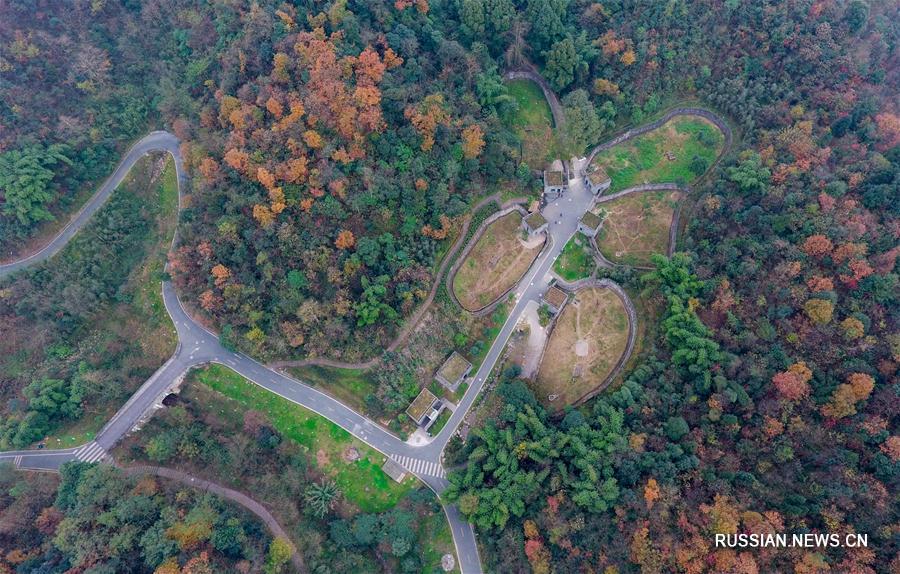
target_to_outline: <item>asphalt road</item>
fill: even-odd
[[[131,169],[135,162],[148,152],[155,151],[169,152],[175,160],[177,173],[181,190],[185,180],[182,157],[179,150],[179,141],[174,135],[164,131],[154,131],[140,140],[130,148],[114,172],[101,186],[82,208],[72,217],[67,225],[44,247],[35,253],[4,265],[0,265],[0,278],[49,258],[58,253],[79,230],[89,221],[92,216],[105,202]]]
[[[170,282],[162,283],[163,300],[178,335],[178,346],[173,356],[151,376],[101,430],[94,441],[76,448],[57,450],[31,450],[0,453],[0,461],[13,461],[18,468],[54,471],[66,462],[76,460],[99,462],[108,459],[108,452],[118,441],[152,414],[159,406],[163,397],[173,389],[191,368],[208,363],[217,363],[227,366],[258,385],[284,398],[318,413],[347,430],[360,440],[401,464],[439,494],[448,486],[441,463],[442,451],[471,407],[501,355],[522,311],[530,301],[538,301],[549,286],[551,267],[569,239],[576,232],[579,218],[591,205],[591,195],[580,180],[571,180],[569,191],[561,198],[545,207],[543,213],[549,223],[549,241],[536,261],[514,291],[515,304],[462,400],[439,435],[425,445],[412,445],[335,399],[301,382],[275,371],[244,355],[228,351],[219,344],[218,337],[195,322],[184,310]],[[148,151],[168,151],[175,159],[181,192],[185,181],[177,138],[165,132],[154,132],[137,143],[127,154],[115,172],[101,187],[97,193],[60,233],[41,251],[22,260],[0,267],[0,277],[49,258],[60,250],[102,205],[138,159]],[[445,504],[444,509],[451,527],[462,574],[480,574],[482,570],[473,527],[462,518],[455,506]],[[582,165],[576,162],[576,174]]]

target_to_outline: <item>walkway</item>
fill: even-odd
[[[569,191],[562,197],[544,207],[542,213],[549,223],[547,244],[514,290],[513,308],[473,378],[469,388],[441,432],[428,444],[412,445],[332,397],[266,366],[245,355],[226,350],[220,345],[217,336],[194,321],[184,310],[171,283],[162,282],[163,301],[178,334],[178,344],[174,355],[150,377],[101,430],[94,441],[76,448],[56,450],[31,450],[0,452],[0,462],[8,461],[23,469],[55,471],[64,463],[75,460],[106,461],[108,452],[120,439],[145,420],[161,405],[162,398],[176,386],[190,369],[209,363],[217,363],[229,367],[254,383],[286,399],[311,410],[338,424],[360,440],[401,464],[440,495],[447,486],[441,459],[443,450],[473,404],[499,359],[524,309],[533,302],[539,302],[553,278],[552,267],[568,240],[576,233],[579,219],[593,204],[594,199],[581,178],[570,180]],[[186,184],[177,138],[165,132],[154,132],[133,146],[116,170],[66,228],[41,251],[20,261],[0,267],[0,278],[50,257],[59,251],[109,196],[131,167],[144,153],[156,150],[168,151],[175,158],[180,199]],[[455,506],[444,504],[444,510],[451,527],[461,572],[465,574],[480,574],[482,570],[473,527],[462,518]],[[575,174],[588,164],[590,158],[572,160]],[[435,280],[437,287],[451,258],[449,252]],[[468,226],[452,248],[454,253],[465,239]],[[646,130],[631,131],[629,138]],[[633,345],[633,328],[628,340]],[[726,136],[730,146],[730,130]]]
[[[565,115],[564,110],[557,96],[550,85],[540,74],[533,64],[526,62],[518,68],[507,72],[503,75],[507,79],[527,79],[532,81],[540,87],[550,108],[555,129],[565,128]]]
[[[289,542],[293,549],[291,560],[297,571],[304,573],[309,572],[301,556],[291,541],[291,538],[274,517],[264,506],[241,492],[237,491],[175,469],[155,466],[133,466],[131,467],[123,467],[122,471],[129,476],[139,476],[149,474],[176,481],[188,486],[213,493],[238,504],[257,516],[267,526],[273,537],[282,538]]]

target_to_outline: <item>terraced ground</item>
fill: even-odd
[[[593,164],[602,167],[611,178],[611,184],[607,194],[614,193],[644,183],[678,183],[685,186],[704,173],[722,151],[725,140],[723,134],[711,121],[695,116],[677,116],[658,128],[596,154]]]
[[[454,294],[464,308],[470,311],[475,311],[491,303],[517,283],[526,272],[542,249],[545,239],[540,239],[538,243],[527,246],[521,240],[522,233],[520,229],[522,218],[519,213],[513,212],[502,217],[489,225],[468,254],[455,275],[452,283]]]
[[[625,350],[628,337],[628,316],[622,300],[609,289],[590,287],[577,291],[557,319],[550,336],[534,386],[538,398],[554,410],[559,410],[574,402],[604,382]],[[555,400],[548,400],[550,395],[556,395]]]
[[[639,267],[648,267],[652,265],[650,257],[654,254],[667,254],[670,229],[672,223],[674,211],[682,194],[676,191],[634,193],[603,204],[609,214],[596,240],[598,249],[607,260],[614,263]]]

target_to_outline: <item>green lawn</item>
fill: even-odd
[[[564,279],[568,281],[573,281],[590,276],[593,271],[595,266],[590,251],[589,240],[581,234],[576,234],[567,243],[560,255],[554,263],[554,271]]]
[[[711,166],[724,146],[724,135],[711,123],[701,118],[679,116],[656,129],[598,154],[593,162],[604,168],[612,180],[608,193],[613,193],[646,182],[687,184],[699,177],[705,170],[698,172],[698,166],[693,165],[695,156],[701,158],[699,165]],[[669,152],[674,159],[665,156]]]
[[[456,556],[456,552],[448,522],[443,511],[441,510],[422,518],[419,522],[419,540],[428,541],[423,553],[423,573],[444,572],[441,568],[441,559],[444,554],[449,553]],[[457,557],[457,564],[451,572],[459,572],[459,561]]]
[[[503,118],[506,124],[515,127],[525,127],[552,126],[552,113],[540,87],[529,79],[516,79],[505,82],[509,94],[516,102],[518,107],[516,111],[508,114]]]
[[[452,413],[449,409],[444,409],[438,417],[434,424],[430,427],[428,432],[431,436],[435,436],[441,431],[448,421]]]
[[[517,104],[516,110],[502,114],[502,121],[516,133],[521,141],[521,153],[520,160],[535,169],[541,169],[549,162],[558,157],[568,157],[566,147],[553,125],[551,110],[539,86],[528,79],[518,79],[505,82],[509,94]]]
[[[365,411],[365,399],[368,395],[376,393],[377,385],[369,370],[338,368],[322,366],[291,367],[290,372],[294,377],[331,395],[357,410]]]
[[[266,414],[273,426],[287,438],[309,449],[312,459],[322,472],[332,477],[336,482],[345,498],[365,512],[381,512],[392,508],[415,483],[411,478],[401,485],[393,481],[380,468],[386,457],[355,438],[347,431],[323,417],[266,390],[252,383],[233,371],[221,365],[212,365],[191,373],[193,378],[237,402],[246,409],[258,410]],[[346,464],[341,457],[343,452],[351,446],[356,448],[362,457],[355,462]]]

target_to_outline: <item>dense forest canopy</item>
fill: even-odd
[[[76,463],[62,468],[61,477],[45,474],[31,476],[16,472],[6,466],[0,468],[0,540],[4,553],[0,568],[3,572],[56,573],[78,571],[111,574],[121,572],[154,572],[160,574],[200,574],[216,572],[249,572],[254,564],[265,564],[266,572],[277,572],[287,559],[282,548],[283,540],[272,541],[261,523],[235,506],[231,506],[222,499],[149,476],[129,477],[117,468]]]
[[[900,243],[900,130],[897,1],[828,0],[748,1],[427,0],[302,2],[76,1],[71,6],[37,0],[0,4],[0,242],[9,252],[76,203],[78,191],[102,179],[128,142],[150,128],[168,127],[182,139],[194,182],[180,219],[182,244],[172,258],[172,275],[187,301],[208,316],[230,344],[262,357],[332,356],[351,360],[376,355],[429,290],[439,257],[462,216],[476,200],[501,188],[526,196],[535,188],[537,166],[520,163],[520,138],[501,118],[513,106],[502,81],[502,71],[532,63],[546,77],[567,107],[566,143],[577,155],[625,125],[638,125],[685,101],[726,116],[737,134],[736,146],[683,206],[686,226],[678,255],[646,276],[618,269],[611,274],[660,310],[623,385],[557,420],[548,417],[510,371],[501,378],[502,416],[451,454],[468,468],[452,476],[451,496],[484,534],[486,568],[497,571],[716,572],[890,572],[900,567],[896,492],[900,486],[898,278]],[[713,548],[711,534],[740,532],[867,532],[868,549],[740,551]],[[346,525],[335,528],[335,538],[346,539]]]

